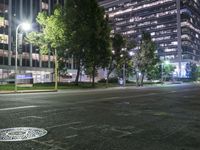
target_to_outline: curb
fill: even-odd
[[[19,91],[16,91],[18,92],[12,91],[5,91],[1,92],[0,90],[0,94],[16,94],[29,93],[37,93],[50,92],[56,92],[59,90],[23,90]]]

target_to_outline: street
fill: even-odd
[[[93,90],[85,90],[63,91],[48,93],[16,94],[5,94],[0,95],[0,129],[20,127],[28,127],[43,128],[48,132],[45,136],[35,139],[17,142],[0,142],[0,150],[200,150],[200,85],[194,84],[177,84],[179,85],[140,88],[133,87]]]

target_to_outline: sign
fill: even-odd
[[[17,74],[16,77],[17,82],[17,86],[24,87],[28,87],[33,86],[33,78],[32,73],[27,73],[23,74]]]
[[[17,75],[17,79],[33,79],[32,74],[30,73],[28,74],[19,74]]]

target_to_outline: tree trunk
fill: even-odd
[[[78,87],[79,82],[80,70],[81,68],[80,59],[79,57],[77,64],[78,68],[77,69],[77,73],[75,81],[75,83]]]
[[[107,87],[108,87],[109,81],[109,77],[111,73],[109,70],[107,73],[106,86]]]
[[[109,75],[107,73],[106,85],[106,89],[108,87],[109,81]]]
[[[139,76],[137,71],[136,73],[136,85],[138,88],[139,84]]]
[[[92,87],[95,87],[95,73],[96,69],[95,71],[95,65],[93,65],[92,70]]]
[[[145,73],[142,73],[141,84],[141,86],[143,86],[144,74]]]

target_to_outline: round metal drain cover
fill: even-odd
[[[0,141],[23,141],[35,139],[43,136],[47,134],[47,131],[44,129],[28,127],[16,127],[18,128],[13,128],[1,129],[0,132]]]

